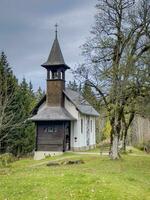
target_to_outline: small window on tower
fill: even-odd
[[[47,130],[48,133],[53,133],[57,132],[57,127],[54,125],[52,125],[47,128],[48,132]]]
[[[48,133],[52,133],[53,131],[53,127],[51,126],[49,127],[48,128]]]

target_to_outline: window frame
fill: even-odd
[[[56,125],[54,124],[52,125],[50,125],[46,127],[44,127],[44,133],[48,133],[49,134],[54,133],[58,132],[56,131],[58,130]]]
[[[81,117],[81,134],[83,134],[83,119]]]
[[[91,128],[91,132],[93,132],[93,120],[91,118],[91,123],[90,124]]]

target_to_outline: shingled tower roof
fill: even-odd
[[[70,69],[65,63],[61,50],[58,39],[57,34],[57,27],[56,25],[55,38],[55,39],[52,46],[49,56],[47,60],[44,64],[42,64],[43,67],[48,68],[54,66],[52,67],[56,66],[60,66],[60,65],[64,67],[66,69]]]

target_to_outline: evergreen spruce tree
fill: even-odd
[[[75,91],[79,91],[79,86],[75,80],[73,81],[69,81],[68,85],[67,83],[67,88],[68,88]]]
[[[30,114],[36,102],[36,101],[33,90],[32,91],[32,86],[31,81],[29,84],[27,83],[25,78],[24,77],[19,87],[18,94],[18,104],[21,109],[21,111],[19,115],[18,114],[18,118],[20,118],[22,122],[22,126],[16,131],[14,132],[12,140],[12,152],[16,155],[23,155],[33,151],[34,147],[34,134],[35,132],[33,123],[31,123],[28,119],[30,116]]]
[[[36,103],[37,101],[38,103],[45,94],[44,90],[43,92],[40,86],[35,94],[36,99]]]
[[[3,152],[7,151],[9,149],[8,144],[8,139],[11,133],[19,124],[15,119],[16,117],[16,110],[17,110],[15,101],[17,89],[18,89],[18,83],[16,78],[13,74],[11,69],[8,64],[6,55],[5,55],[3,51],[0,56],[0,151]]]
[[[6,55],[2,51],[0,58],[0,153],[10,152],[16,155],[21,155],[26,154],[34,150],[34,126],[31,122],[27,120],[30,116],[31,111],[36,103],[36,99],[33,91],[31,82],[28,84],[24,78],[20,85],[19,85],[17,80],[8,64]]]
[[[96,96],[92,90],[92,89],[88,83],[89,82],[85,82],[85,84],[83,86],[81,91],[84,98],[98,111],[99,111],[100,107],[100,103],[97,99]]]

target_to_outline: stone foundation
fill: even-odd
[[[89,145],[91,146],[78,147],[73,147],[72,146],[71,151],[79,152],[80,151],[84,151],[96,148],[96,145]]]
[[[35,151],[34,154],[34,160],[41,160],[47,157],[48,156],[53,156],[62,155],[63,153],[64,152],[59,152],[45,151]]]
[[[35,151],[34,154],[34,160],[41,160],[47,157],[48,156],[54,156],[61,155],[64,153],[62,152],[47,151]],[[77,147],[73,147],[72,146],[71,151],[77,152],[84,151],[96,148],[96,145],[89,145],[91,146]]]

